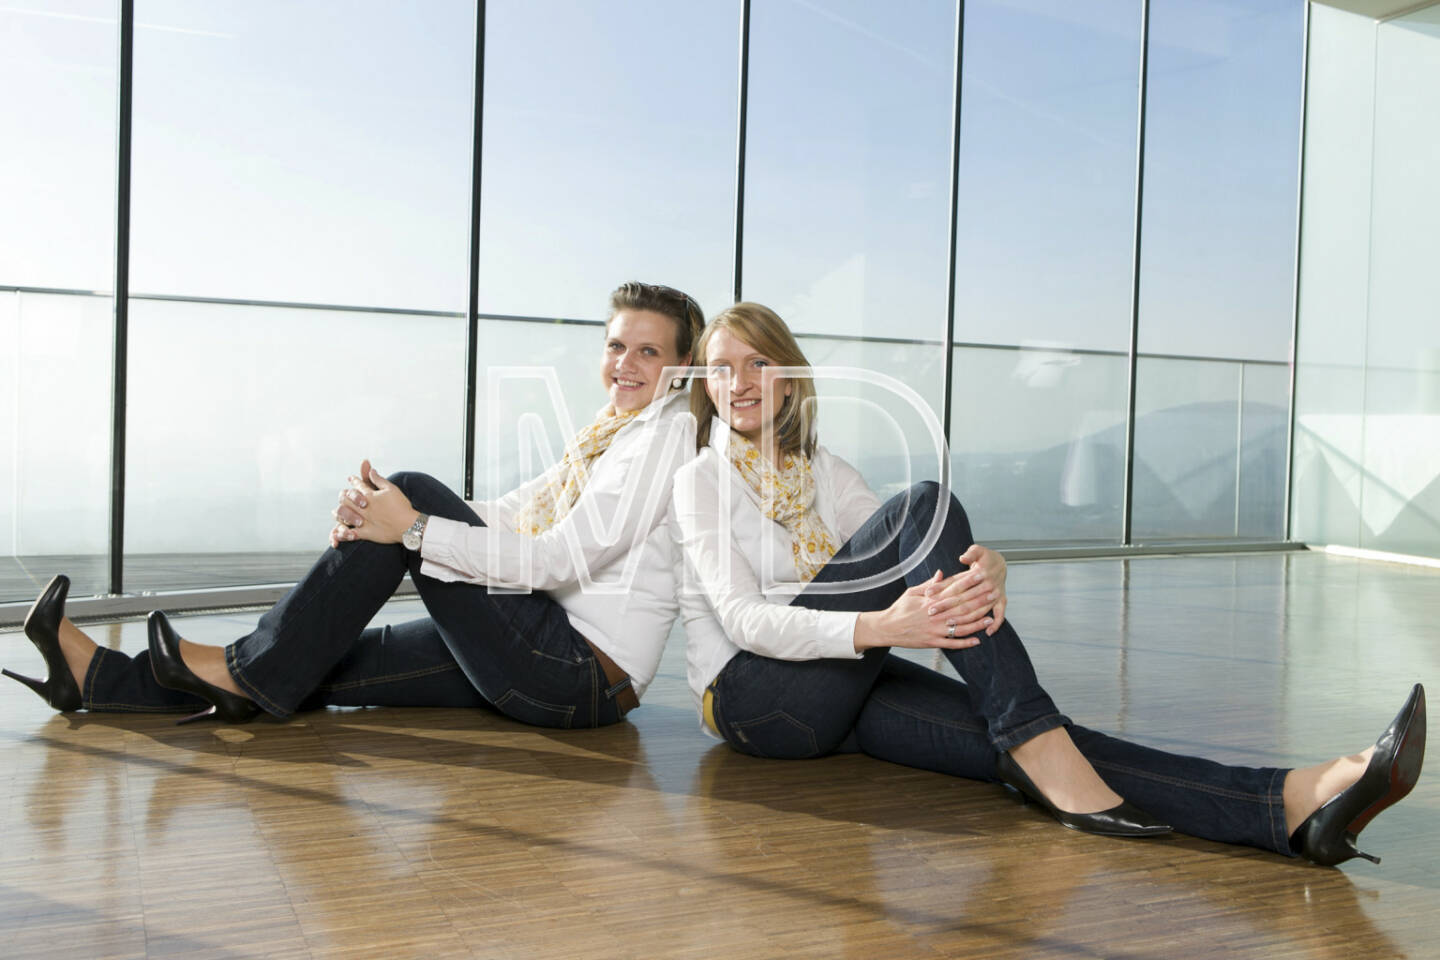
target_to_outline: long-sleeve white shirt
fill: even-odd
[[[790,534],[783,525],[762,515],[759,497],[728,459],[729,428],[718,418],[712,421],[710,445],[677,471],[670,513],[670,531],[682,553],[684,568],[680,597],[681,614],[687,637],[687,675],[698,712],[705,688],[741,649],[775,659],[859,658],[854,648],[855,612],[815,610],[789,604],[804,586],[794,565]],[[850,538],[881,504],[854,467],[818,446],[811,462],[816,489],[813,507],[841,544]]]
[[[617,432],[607,450],[591,464],[588,482],[570,512],[537,537],[514,533],[513,518],[559,465],[495,501],[471,503],[488,526],[478,526],[438,517],[430,518],[421,545],[422,573],[437,579],[485,584],[498,588],[544,590],[564,608],[573,627],[607,655],[630,676],[637,695],[642,695],[654,676],[678,608],[676,596],[677,554],[665,523],[675,471],[694,456],[694,423],[682,393],[674,393],[646,408]]]

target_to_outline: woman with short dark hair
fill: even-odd
[[[148,650],[133,658],[98,646],[63,615],[68,579],[58,575],[35,602],[24,627],[50,669],[43,682],[5,671],[61,710],[158,712],[202,708],[228,722],[244,721],[263,711],[277,717],[324,705],[492,706],[516,720],[550,727],[597,726],[617,722],[634,707],[653,677],[676,613],[672,549],[663,521],[674,471],[693,454],[693,434],[676,368],[686,366],[704,317],[692,297],[667,286],[627,282],[611,294],[599,372],[608,398],[596,419],[568,442],[563,459],[539,477],[493,502],[468,504],[438,481],[418,472],[381,476],[366,460],[339,497],[330,548],[251,633],[223,647],[192,643],[178,636],[162,612],[150,614]],[[429,617],[395,626],[366,627],[409,572]]]

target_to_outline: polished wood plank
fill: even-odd
[[[173,716],[54,714],[18,684],[1,685],[0,925],[6,957],[370,957],[599,958],[828,957],[901,958],[1440,957],[1433,922],[1440,883],[1440,771],[1432,770],[1409,799],[1374,822],[1363,839],[1385,862],[1321,869],[1267,853],[1183,837],[1132,843],[1073,834],[997,788],[849,756],[783,764],[742,757],[700,735],[685,690],[683,649],[675,643],[634,722],[595,732],[529,729],[485,710],[328,709],[280,723],[175,726]],[[1440,689],[1440,572],[1315,554],[1018,563],[1010,569],[1011,613],[1055,699],[1075,720],[1163,747],[1246,764],[1305,764],[1370,744],[1416,679]],[[248,629],[254,614],[184,619],[193,639],[221,643]],[[0,633],[0,661],[14,669],[39,670],[39,659],[19,632]],[[130,652],[144,647],[142,623],[95,627],[98,641]],[[382,613],[391,622],[418,615],[410,600]]]

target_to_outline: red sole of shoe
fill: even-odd
[[[1423,760],[1423,744],[1416,750],[1415,733],[1425,730],[1425,714],[1423,700],[1403,738],[1389,773],[1390,786],[1385,795],[1360,812],[1345,830],[1352,836],[1357,835],[1382,811],[1405,797],[1417,784]]]

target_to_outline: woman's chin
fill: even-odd
[[[648,399],[644,390],[636,390],[630,391],[617,389],[610,391],[611,404],[617,412],[628,412],[642,409],[647,405]]]

